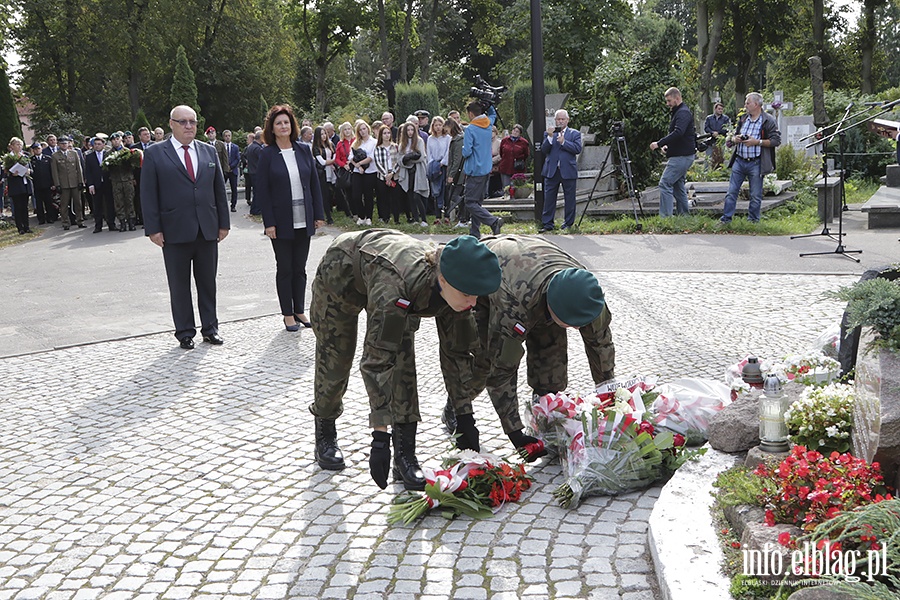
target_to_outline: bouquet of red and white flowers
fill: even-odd
[[[592,495],[613,495],[643,488],[670,474],[688,459],[703,454],[702,450],[684,451],[685,440],[682,435],[656,428],[647,406],[658,398],[654,388],[657,379],[650,377],[638,377],[627,380],[613,380],[600,385],[593,396],[571,398],[563,394],[547,395],[537,400],[532,409],[532,426],[548,444],[557,447],[567,480],[553,493],[563,507],[577,506],[585,497]]]
[[[435,470],[426,467],[422,469],[426,482],[424,493],[408,493],[396,498],[389,510],[388,522],[409,524],[433,508],[440,508],[443,516],[451,519],[463,514],[476,518],[488,518],[506,503],[519,501],[522,492],[530,488],[532,479],[525,473],[524,465],[520,464],[513,466],[490,454],[464,450],[455,455],[444,458],[442,470]]]

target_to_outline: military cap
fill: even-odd
[[[497,257],[489,248],[474,237],[469,235],[464,235],[456,238],[445,245],[440,255],[440,273],[451,286],[464,294],[476,296],[483,296],[491,294],[499,288],[501,280],[501,271]]]
[[[415,112],[415,116],[419,117],[423,117],[430,118],[430,114],[429,111],[425,110],[418,110]]]
[[[216,130],[212,125],[205,130],[205,134],[207,134],[207,135],[211,132],[216,132]]]
[[[550,308],[559,320],[572,327],[582,327],[594,321],[601,313],[605,305],[604,294],[595,276],[585,269],[569,268],[556,273],[551,280],[547,290],[547,301]]]
[[[110,135],[109,139],[114,139],[121,138],[122,136],[122,132],[118,131],[117,131]]]
[[[32,149],[36,148],[40,148],[42,147],[40,143],[40,142],[35,141],[28,147]]]
[[[123,134],[125,137],[133,135],[131,131],[127,130],[123,132]]]
[[[72,138],[66,135],[64,135],[60,137],[59,136],[58,141],[72,142]]]
[[[106,134],[102,132],[97,132],[94,137],[97,138],[104,140],[108,139],[109,136]]]

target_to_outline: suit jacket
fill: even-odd
[[[73,150],[69,150],[65,155],[60,151],[56,152],[51,159],[51,169],[54,185],[59,188],[63,188],[67,189],[80,187],[84,181],[81,157]]]
[[[245,151],[246,160],[249,174],[253,175],[257,174],[259,155],[264,146],[255,141],[247,147]]]
[[[99,156],[96,152],[91,151],[84,157],[85,175],[86,183],[88,187],[95,186],[95,193],[105,183],[109,183],[109,174],[103,170],[99,161]],[[102,155],[104,159],[110,154],[111,150],[105,149]]]
[[[276,144],[262,149],[259,154],[258,170],[254,182],[255,201],[260,208],[265,227],[276,226],[276,238],[289,239],[294,238],[291,181],[280,149]],[[307,225],[306,232],[311,238],[315,233],[314,220],[325,220],[320,184],[314,160],[308,146],[296,140],[293,144],[295,157],[299,171],[302,184]]]
[[[546,156],[542,170],[542,177],[547,178],[555,176],[558,171],[562,179],[574,179],[578,177],[577,164],[577,156],[582,150],[582,140],[580,131],[567,127],[564,133],[564,142],[561,146],[556,140],[558,134],[553,134],[552,139],[545,130],[541,150]]]
[[[168,141],[150,146],[144,153],[140,190],[145,232],[147,236],[162,232],[166,243],[187,243],[195,241],[199,232],[207,242],[216,240],[220,229],[230,229],[230,218],[225,189],[223,173],[214,148],[208,144],[194,140],[194,145],[198,159],[196,181],[191,180],[172,143]]]
[[[221,167],[224,175],[228,175],[231,171],[229,159],[225,144],[225,143],[217,139],[214,144]]]
[[[241,159],[241,154],[238,145],[233,142],[230,145],[230,152],[228,149],[228,143],[225,144],[228,161],[227,163],[231,172],[236,173],[238,172]]]
[[[54,185],[50,157],[42,153],[31,158],[32,180],[36,189],[49,189]]]
[[[46,156],[51,157],[56,153],[48,146],[48,147],[42,149],[42,154]],[[57,148],[57,153],[58,151],[58,146]]]

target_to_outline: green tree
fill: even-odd
[[[134,120],[131,126],[131,131],[135,133],[136,137],[138,130],[142,127],[146,127],[152,130],[152,128],[148,119],[142,108],[139,108],[136,115]]]
[[[200,110],[197,95],[198,97],[197,87],[194,73],[188,61],[184,46],[179,45],[177,49],[174,64],[175,65],[172,85],[170,89],[169,102],[170,107],[184,105],[192,107],[199,116]]]
[[[301,39],[312,57],[316,68],[316,86],[315,105],[325,111],[327,110],[326,95],[328,69],[337,58],[348,55],[351,50],[351,42],[363,27],[368,26],[372,20],[372,11],[370,5],[352,0],[293,0],[290,11],[287,16],[288,23],[298,27]]]
[[[14,136],[22,138],[22,130],[21,123],[19,119],[15,100],[5,68],[0,68],[0,138],[4,143]]]
[[[683,89],[686,104],[691,105],[694,100],[682,84],[683,77],[677,66],[681,42],[682,26],[671,19],[663,20],[654,15],[636,18],[628,38],[635,43],[624,44],[620,49],[611,51],[603,57],[591,76],[585,79],[578,99],[572,103],[572,112],[577,114],[577,125],[589,125],[595,132],[609,132],[615,122],[621,121],[624,125],[636,186],[645,186],[651,183],[653,171],[663,158],[659,153],[650,151],[649,144],[663,136],[667,130],[669,113],[664,101],[664,91],[674,85]]]

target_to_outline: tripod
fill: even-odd
[[[632,202],[632,206],[635,222],[636,231],[642,231],[642,224],[639,219],[638,214],[642,217],[644,216],[639,194],[635,189],[631,167],[631,162],[628,152],[627,143],[624,132],[624,127],[620,121],[613,124],[612,133],[619,161],[609,173],[604,172],[612,152],[612,146],[603,161],[577,225],[580,227],[587,210],[593,201],[594,194],[599,183],[604,177],[617,172],[621,174],[625,182],[629,198]]]
[[[800,257],[825,255],[834,254],[843,256],[858,263],[860,259],[850,256],[850,254],[861,254],[863,250],[848,250],[843,243],[843,238],[846,234],[843,230],[843,214],[846,208],[846,199],[844,186],[845,176],[844,166],[845,162],[844,148],[846,131],[865,121],[861,121],[841,130],[841,125],[846,121],[854,103],[850,103],[847,107],[843,116],[835,125],[836,131],[826,137],[811,143],[806,147],[810,147],[822,143],[824,189],[827,198],[828,189],[827,184],[828,175],[826,146],[837,135],[839,139],[840,168],[838,174],[841,204],[842,208],[838,213],[838,231],[835,235],[828,230],[829,207],[827,202],[824,203],[823,218],[823,231],[818,234],[810,234],[790,237],[793,239],[821,236],[827,236],[838,244],[833,251],[805,253],[799,253]],[[871,108],[861,112],[868,112]]]

